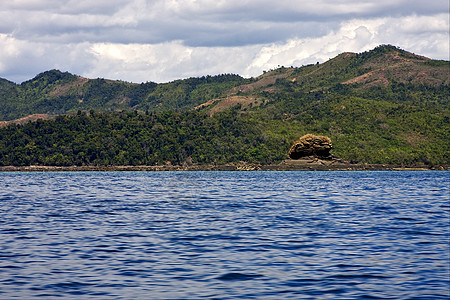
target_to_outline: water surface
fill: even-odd
[[[335,299],[449,299],[450,278],[449,260],[449,172],[75,172],[5,173],[0,174],[0,299]]]

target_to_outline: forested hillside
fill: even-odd
[[[4,79],[0,79],[0,121],[12,120],[32,114],[47,114],[54,115],[93,109],[104,111],[131,110],[137,109],[142,110],[161,111],[174,110],[178,111],[190,109],[212,98],[220,96],[233,87],[247,81],[238,75],[228,75],[208,76],[176,81],[164,84],[158,84],[151,82],[139,84],[101,79],[89,79],[56,70],[52,70],[40,74],[33,79],[17,85]]]
[[[185,79],[163,84],[147,83],[138,84],[100,79],[89,79],[54,70],[43,73],[20,85],[0,79],[0,120],[7,121],[39,113],[40,117],[50,119],[34,122],[12,121],[0,129],[0,165],[143,165],[165,164],[169,161],[173,164],[227,163],[243,161],[267,164],[284,160],[291,143],[303,134],[311,133],[329,136],[333,142],[333,154],[345,160],[356,162],[407,165],[449,165],[450,141],[450,118],[449,95],[450,87],[449,62],[432,60],[388,45],[361,54],[344,53],[324,63],[305,66],[299,68],[283,67],[269,71],[258,77],[247,79],[231,74]]]

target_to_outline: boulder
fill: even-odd
[[[288,153],[289,157],[292,159],[298,159],[304,157],[312,156],[322,158],[326,158],[331,156],[329,152],[332,148],[332,144],[331,139],[325,136],[319,136],[308,134],[303,136],[292,145]]]

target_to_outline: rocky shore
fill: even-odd
[[[0,172],[4,172],[8,171],[15,172],[29,172],[64,171],[68,172],[75,171],[382,171],[391,170],[395,171],[408,170],[414,171],[437,170],[448,170],[450,166],[439,166],[435,167],[421,166],[400,166],[381,164],[362,164],[345,162],[335,159],[325,160],[314,158],[305,158],[294,160],[288,159],[278,164],[264,165],[259,164],[243,163],[245,162],[235,164],[215,165],[210,164],[206,165],[187,165],[183,166],[169,165],[145,166],[0,166]]]

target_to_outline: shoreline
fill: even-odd
[[[64,172],[112,171],[147,171],[151,172],[160,171],[424,171],[449,170],[449,166],[439,166],[435,167],[421,166],[405,166],[382,164],[364,164],[350,163],[333,160],[306,160],[286,160],[278,164],[265,165],[249,163],[214,165],[210,164],[202,165],[187,165],[183,166],[171,165],[143,166],[133,166],[129,165],[123,166],[39,166],[35,165],[27,166],[0,166],[0,172],[53,172],[57,171]]]

